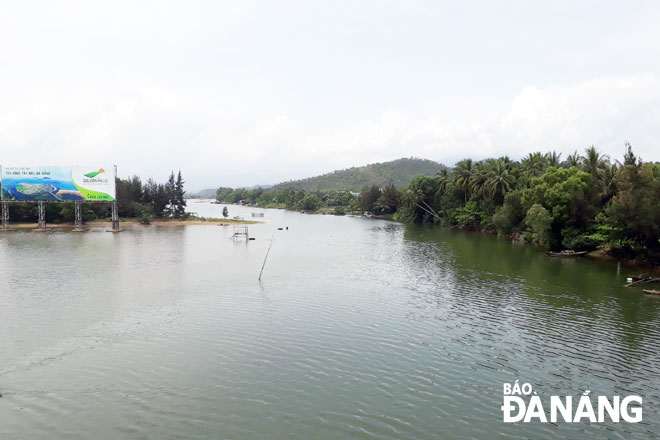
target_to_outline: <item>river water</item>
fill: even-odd
[[[660,333],[658,326],[660,299],[621,287],[630,271],[583,259],[551,259],[534,248],[491,237],[446,229],[410,226],[385,221],[229,206],[230,215],[250,218],[250,212],[265,212],[264,224],[248,226],[254,241],[233,242],[231,226],[129,227],[117,235],[95,227],[84,233],[3,232],[0,240],[0,439],[331,439],[654,438],[660,431]],[[635,424],[502,423],[503,382],[530,382],[539,395],[577,396],[590,389],[592,395],[640,395],[643,399],[643,422]],[[219,216],[223,206],[190,201],[189,210],[205,216]],[[260,283],[257,278],[272,236],[274,241]]]

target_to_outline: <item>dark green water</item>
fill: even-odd
[[[314,216],[267,210],[264,224],[249,227],[256,240],[247,244],[230,242],[231,229],[214,226],[164,227],[135,227],[114,235],[97,228],[84,234],[16,232],[0,233],[0,438],[121,439],[150,438],[304,439],[569,438],[654,438],[659,431],[660,358],[658,354],[660,299],[621,287],[630,271],[586,260],[551,259],[533,248],[481,235],[348,217]],[[540,395],[580,395],[585,388],[603,396],[639,394],[643,399],[643,423],[509,424],[502,423],[502,383],[516,380],[532,383]],[[189,208],[205,216],[219,213],[223,206],[195,202]],[[256,280],[273,231],[275,239],[261,284]],[[253,209],[230,207],[230,214],[248,217]],[[276,231],[277,226],[289,226],[289,231]]]

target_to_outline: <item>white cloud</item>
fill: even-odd
[[[312,129],[303,122],[270,109],[240,106],[241,97],[228,98],[225,102],[198,92],[181,94],[171,90],[148,88],[130,92],[101,93],[97,90],[36,91],[16,102],[0,104],[0,142],[3,146],[3,163],[40,163],[56,164],[113,161],[119,164],[121,175],[134,174],[163,178],[169,170],[181,168],[193,184],[241,184],[274,182],[350,166],[408,156],[422,156],[449,163],[466,156],[483,157],[501,155],[519,157],[530,151],[555,149],[567,153],[592,144],[616,158],[622,153],[624,141],[630,140],[638,153],[647,160],[660,160],[655,143],[660,134],[657,122],[660,115],[660,79],[653,75],[593,79],[569,86],[527,87],[511,99],[468,97],[451,98],[427,105],[417,112],[385,112],[375,119],[357,121],[320,130]]]
[[[565,154],[592,144],[618,158],[627,139],[646,160],[660,160],[656,145],[660,136],[660,93],[658,8],[650,2],[635,8],[614,5],[592,14],[593,7],[575,7],[571,1],[546,10],[511,5],[517,16],[499,15],[485,2],[483,15],[472,14],[476,7],[363,3],[356,15],[347,1],[316,7],[293,0],[277,7],[267,2],[116,2],[104,7],[88,2],[44,2],[34,10],[21,2],[0,4],[0,40],[11,43],[0,46],[0,105],[0,164],[54,164],[115,162],[122,176],[133,174],[164,179],[171,169],[182,169],[191,189],[219,185],[246,185],[275,182],[398,157],[421,156],[451,164],[462,157],[521,156],[531,151],[557,149]]]

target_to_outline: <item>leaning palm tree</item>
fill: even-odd
[[[409,188],[403,192],[402,198],[402,202],[403,206],[411,212],[413,212],[417,206],[420,201],[424,198],[424,193],[419,189],[413,188]]]
[[[454,168],[453,172],[455,177],[454,181],[457,187],[464,192],[465,199],[465,203],[467,203],[468,197],[470,192],[471,182],[472,177],[474,173],[474,164],[472,160],[468,158],[458,162]]]
[[[416,188],[409,188],[403,193],[402,200],[403,205],[412,216],[417,216],[416,211],[419,209],[441,221],[441,218],[437,212],[424,200],[425,196],[423,190]]]

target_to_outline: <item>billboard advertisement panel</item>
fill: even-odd
[[[116,196],[115,189],[114,166],[99,167],[95,166],[21,166],[19,167],[3,167],[0,176],[2,188],[1,197],[2,201],[114,201]]]

